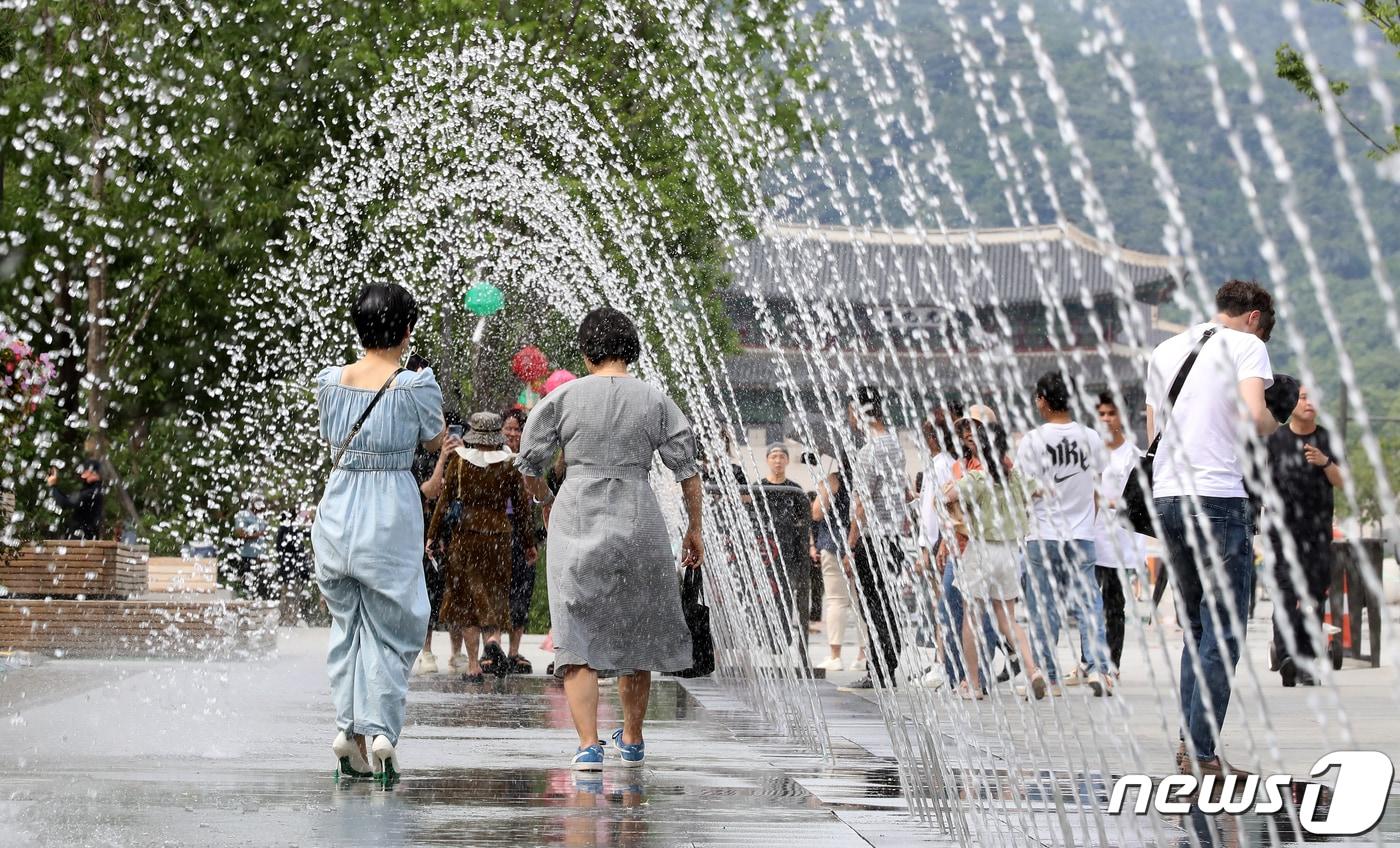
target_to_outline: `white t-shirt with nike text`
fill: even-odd
[[[1161,343],[1152,353],[1145,387],[1147,406],[1153,410],[1156,429],[1163,434],[1153,465],[1153,497],[1189,496],[1233,498],[1246,498],[1240,452],[1253,427],[1238,388],[1240,381],[1257,376],[1267,389],[1274,381],[1267,348],[1255,335],[1203,322]],[[1195,345],[1209,327],[1218,327],[1218,331],[1203,347],[1167,420],[1164,409],[1172,381]]]
[[[1032,501],[1032,529],[1027,540],[1068,541],[1079,540],[1092,541],[1095,537],[1095,494],[1097,481],[1107,462],[1107,453],[1100,435],[1096,431],[1077,423],[1046,423],[1026,434],[1016,450],[1016,467],[1024,475],[1039,480],[1044,494]]]

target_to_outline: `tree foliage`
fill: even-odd
[[[230,445],[239,430],[220,380],[297,314],[298,304],[268,304],[243,296],[251,280],[277,261],[296,235],[286,229],[312,171],[355,124],[355,107],[407,60],[485,31],[534,46],[582,71],[571,83],[576,97],[619,115],[617,166],[648,186],[665,213],[664,249],[696,280],[691,296],[724,326],[709,294],[726,284],[723,233],[742,226],[754,202],[741,179],[705,187],[680,150],[726,162],[732,154],[711,123],[694,119],[688,140],[675,133],[676,116],[720,114],[744,102],[790,150],[803,144],[792,91],[806,86],[816,31],[799,21],[793,0],[749,2],[604,2],[600,0],[434,0],[389,4],[363,0],[254,0],[194,2],[139,0],[3,0],[0,4],[0,273],[0,322],[55,354],[59,376],[28,442],[7,454],[2,475],[28,505],[39,504],[38,468],[86,452],[110,457],[129,513],[143,533],[169,538],[228,513],[231,495],[217,467],[229,455],[251,463],[265,457],[259,445]],[[732,89],[700,90],[675,27],[681,23],[716,47],[705,60],[738,82]],[[671,86],[642,85],[645,64]],[[26,511],[31,532],[41,532],[48,516]]]
[[[1274,58],[1277,77],[1290,83],[1303,95],[1320,108],[1323,104],[1318,82],[1312,68],[1317,67],[1326,80],[1325,88],[1338,100],[1351,90],[1352,84],[1316,64],[1310,65],[1306,56],[1286,42],[1278,47]],[[1400,61],[1400,3],[1383,0],[1323,0],[1329,4],[1351,10],[1365,25],[1378,31],[1386,44],[1395,49],[1395,58]],[[1400,124],[1389,128],[1388,135],[1369,130],[1352,118],[1339,102],[1338,110],[1341,117],[1370,147],[1369,153],[1374,159],[1400,152]]]

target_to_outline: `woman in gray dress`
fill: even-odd
[[[679,585],[667,528],[648,480],[655,453],[681,483],[689,521],[681,556],[685,567],[698,568],[704,552],[701,537],[701,486],[690,424],[671,398],[627,372],[640,355],[640,342],[634,325],[623,313],[605,306],[588,314],[579,326],[578,341],[590,374],[550,393],[532,412],[525,427],[517,463],[532,497],[546,507],[548,592],[556,653],[555,674],[562,679],[580,743],[572,764],[577,770],[600,770],[604,759],[597,728],[598,676],[617,676],[625,721],[611,736],[623,764],[638,765],[644,760],[642,725],[650,693],[651,671],[678,671],[692,666],[692,645],[679,600]],[[544,477],[561,447],[568,469],[555,504]]]

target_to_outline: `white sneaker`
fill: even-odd
[[[414,664],[412,671],[412,676],[420,676],[430,674],[436,674],[438,671],[438,665],[434,654],[430,652],[421,652]]]
[[[1060,681],[1065,686],[1079,686],[1085,683],[1087,678],[1083,669],[1076,668]]]
[[[934,666],[912,682],[922,687],[936,690],[942,687],[946,681],[943,669],[938,666]]]
[[[470,659],[464,654],[454,654],[449,660],[448,663],[449,668],[454,671],[460,671],[470,666]]]
[[[867,662],[865,658],[859,658],[853,660],[847,668],[848,671],[858,672],[867,670]]]
[[[843,663],[839,657],[830,657],[815,667],[830,672],[838,672],[843,670]]]
[[[1110,679],[1101,673],[1095,672],[1087,676],[1087,685],[1094,697],[1103,697],[1112,694],[1111,689],[1112,688]]]

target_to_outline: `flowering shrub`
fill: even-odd
[[[44,397],[49,383],[56,374],[56,369],[47,353],[35,353],[25,339],[0,329],[0,435],[9,441],[20,434]]]

